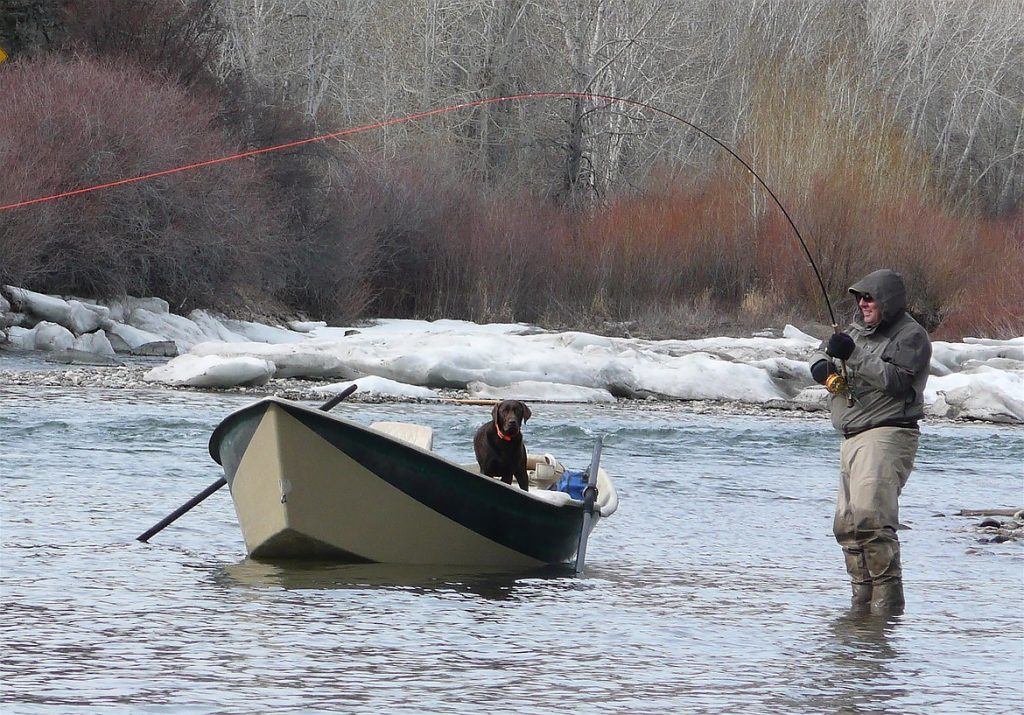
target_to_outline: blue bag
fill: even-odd
[[[585,471],[574,471],[566,469],[558,481],[549,487],[549,490],[565,492],[575,499],[579,500],[583,500],[583,493],[587,485],[586,476]]]

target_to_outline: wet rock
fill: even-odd
[[[1024,520],[1008,519],[986,518],[975,527],[987,535],[978,539],[980,543],[987,543],[998,544],[1010,541],[1024,541]]]

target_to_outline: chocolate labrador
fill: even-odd
[[[522,436],[522,425],[531,417],[531,411],[523,402],[516,400],[503,400],[492,409],[492,420],[480,427],[474,436],[474,449],[481,472],[486,475],[501,478],[506,484],[511,484],[514,476],[520,488],[528,491],[527,460],[526,448]]]

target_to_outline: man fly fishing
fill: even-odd
[[[832,424],[843,436],[840,457],[840,480],[833,527],[836,540],[841,545],[852,584],[852,607],[879,615],[902,613],[904,605],[900,556],[898,499],[912,469],[920,438],[918,423],[924,417],[923,400],[932,350],[926,330],[905,311],[907,301],[903,278],[892,269],[873,271],[848,289],[857,301],[858,311],[847,331],[834,333],[809,360],[813,379],[829,388]]]

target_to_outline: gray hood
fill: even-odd
[[[901,274],[889,269],[880,269],[869,274],[849,287],[849,291],[856,298],[863,293],[870,294],[881,307],[882,317],[878,327],[891,324],[904,315],[906,308],[906,289]],[[863,326],[863,320],[858,310],[854,322]]]

